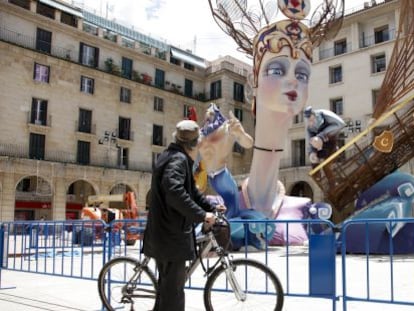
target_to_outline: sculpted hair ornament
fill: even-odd
[[[318,46],[323,40],[333,38],[341,28],[344,11],[344,0],[323,0],[308,20],[304,19],[309,15],[311,9],[310,0],[230,0],[208,0],[213,17],[222,30],[236,42],[239,50],[253,57],[253,87],[257,87],[258,73],[263,57],[267,52],[278,53],[283,47],[290,47],[292,58],[297,58],[301,50],[311,61],[313,47]],[[278,9],[289,19],[276,22]]]

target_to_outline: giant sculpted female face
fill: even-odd
[[[263,109],[281,113],[286,113],[290,117],[300,113],[306,103],[308,96],[308,87],[311,70],[311,61],[312,46],[307,36],[307,28],[299,22],[286,20],[271,25],[259,33],[255,40],[254,71],[256,91],[256,99],[257,109]]]
[[[292,117],[297,114],[303,109],[308,97],[308,86],[311,69],[310,61],[301,53],[301,57],[295,59],[291,57],[290,47],[285,47],[278,53],[267,52],[264,56],[258,73],[257,100],[257,104],[267,110],[289,114]]]

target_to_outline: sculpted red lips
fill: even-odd
[[[286,92],[285,95],[287,95],[289,99],[289,100],[294,101],[296,100],[297,96],[298,96],[296,91],[288,91],[290,92]]]

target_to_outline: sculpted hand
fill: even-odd
[[[322,139],[317,136],[315,136],[310,139],[310,143],[314,148],[318,150],[318,151],[322,149],[323,143]]]
[[[310,153],[309,158],[311,163],[314,164],[319,163],[319,159],[316,153],[315,152],[311,152],[313,153]]]
[[[220,213],[225,213],[227,209],[225,205],[221,204],[216,206],[216,210]]]
[[[230,134],[237,138],[244,134],[245,132],[243,127],[239,120],[235,117],[232,111],[229,111],[228,127],[229,131]]]

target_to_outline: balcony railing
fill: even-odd
[[[352,51],[352,45],[351,43],[347,43],[345,48],[340,49],[342,48],[335,47],[327,49],[321,50],[319,52],[319,60],[321,60],[332,57],[337,56],[348,53]]]
[[[1,27],[0,30],[0,40],[8,42],[13,43],[22,47],[34,50],[36,50],[36,38],[29,36]],[[76,60],[77,58],[74,51],[61,47],[57,46],[53,44],[51,47],[50,55],[60,58],[71,60]]]
[[[107,151],[97,154],[102,151],[99,149],[96,154],[91,155],[89,166],[119,169],[125,169],[125,165],[119,165],[117,154]],[[6,157],[24,159],[30,159],[29,154],[29,147],[15,144],[0,144],[0,157]],[[44,161],[73,164],[82,165],[77,162],[77,154],[64,151],[54,150],[50,150],[46,149]],[[146,162],[129,159],[128,162],[128,170],[136,171],[151,172],[151,161]]]
[[[71,61],[78,62],[78,52],[76,51],[57,46],[54,44],[51,45],[50,53],[36,49],[36,39],[30,36],[25,35],[15,31],[0,27],[0,40],[21,46],[21,47],[48,54],[52,56]],[[132,75],[130,80],[140,83],[153,86],[152,77],[147,74],[135,72]],[[97,69],[106,72],[119,76],[121,76],[121,72],[119,69],[121,65],[120,62],[114,63],[115,67],[108,68],[107,64],[100,65]],[[201,101],[205,101],[209,99],[204,96],[200,96],[196,95],[192,96],[187,96],[180,93],[182,96],[195,99]],[[164,87],[163,90],[179,94],[171,89]],[[200,92],[199,94],[205,94]]]
[[[52,125],[52,117],[51,115],[47,115],[47,119],[45,120],[41,118],[36,118],[32,119],[32,117],[31,112],[28,112],[27,115],[27,123],[30,124],[38,125],[42,126],[51,127]]]
[[[371,36],[369,36],[361,35],[359,44],[360,48],[363,48],[371,46],[377,44],[389,41],[395,39],[395,29],[392,29],[387,31],[383,31],[383,36],[380,41],[375,34]]]

